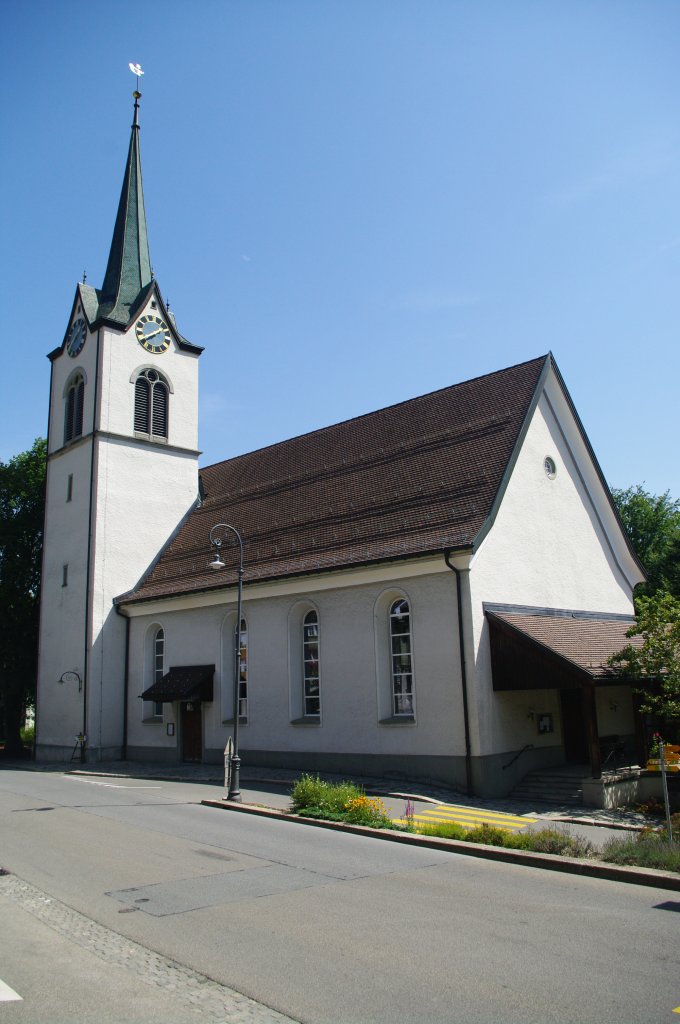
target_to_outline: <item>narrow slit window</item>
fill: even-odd
[[[71,503],[73,495],[73,474],[69,474],[67,480],[67,490],[66,501]]]
[[[153,653],[154,659],[154,683],[158,683],[162,680],[164,673],[164,630],[160,627],[156,633],[154,640],[154,649]],[[162,717],[163,713],[163,704],[159,701],[155,701],[153,707],[153,712],[155,717]]]

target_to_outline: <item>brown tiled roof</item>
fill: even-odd
[[[244,540],[245,583],[406,557],[470,545],[489,516],[549,355],[545,356],[222,462],[201,470],[206,499],[188,517],[137,589],[117,601],[141,600],[222,587],[235,581],[237,550],[225,544],[221,554],[228,567],[219,572],[209,569],[209,531],[219,521],[234,525]]]
[[[643,641],[640,636],[626,638],[626,631],[636,622],[633,616],[551,609],[527,609],[510,611],[497,606],[487,606],[485,610],[487,618],[501,622],[575,666],[594,679],[610,678],[616,674],[608,664],[608,659],[628,645],[640,647]]]

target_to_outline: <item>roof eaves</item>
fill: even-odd
[[[544,606],[529,606],[501,603],[483,602],[483,611],[491,613],[525,615],[564,618],[620,621],[634,624],[636,620],[633,614],[555,608]]]
[[[522,640],[548,656],[582,676],[584,681],[592,683],[597,676],[589,672],[572,660],[561,654],[546,644],[531,636],[513,624],[508,622],[500,616],[490,611],[485,607],[484,612],[486,617],[497,624],[502,628],[522,638]]]
[[[601,483],[610,506],[619,525],[627,547],[635,563],[645,578],[649,579],[647,571],[637,555],[619,514],[613,499],[610,488],[603,473],[582,422],[579,416],[564,380],[551,353],[550,357],[557,381],[573,416],[578,429]]]
[[[444,549],[439,547],[430,549],[391,556],[383,556],[346,563],[342,565],[332,565],[259,577],[250,583],[262,584],[306,577],[313,577],[384,564],[391,564],[402,561],[409,562],[438,555],[444,555]],[[202,594],[214,591],[232,589],[235,585],[235,581],[217,584],[149,595],[134,596],[143,588],[138,587],[114,598],[114,605],[121,607],[190,596],[196,594]],[[450,554],[460,551],[470,550],[470,544],[463,544],[453,548],[447,547],[446,552]],[[248,587],[247,574],[244,579],[244,587]],[[163,552],[161,552],[153,565],[159,562]],[[169,546],[170,540],[165,547]],[[152,571],[153,566],[148,571]]]
[[[507,463],[489,513],[480,529],[472,540],[472,547],[475,552],[491,529],[499,510],[529,427],[531,420],[540,398],[541,393],[551,365],[552,355],[550,351],[544,358],[544,365],[537,381],[531,401],[528,406],[514,444],[513,449]]]

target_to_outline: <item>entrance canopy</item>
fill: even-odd
[[[641,646],[642,637],[627,638],[626,633],[635,622],[634,616],[520,606],[485,604],[484,609],[489,626],[491,646],[493,689],[499,691],[542,689],[575,689],[585,685],[620,685],[626,682],[608,665],[608,659],[628,645]]]
[[[641,646],[641,636],[629,638],[625,635],[635,621],[634,617],[625,615],[517,606],[484,604],[484,610],[489,625],[493,684],[494,691],[560,690],[581,692],[569,696],[570,715],[565,704],[568,696],[565,692],[562,699],[564,747],[568,757],[568,747],[582,749],[589,761],[593,779],[600,777],[605,737],[599,738],[595,697],[595,689],[602,686],[631,683],[615,673],[608,663],[609,658],[628,645]]]
[[[213,681],[215,666],[211,665],[203,665],[172,667],[163,677],[142,693],[141,698],[145,700],[164,703],[169,703],[175,701],[213,701]]]

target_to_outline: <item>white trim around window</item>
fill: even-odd
[[[378,714],[379,725],[413,725],[416,721],[416,704],[413,625],[413,606],[407,594],[391,587],[380,595],[374,606],[374,617]]]

